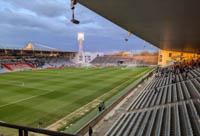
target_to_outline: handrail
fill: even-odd
[[[0,125],[1,127],[5,127],[14,129],[18,129],[19,131],[19,136],[28,136],[28,132],[32,132],[36,133],[49,135],[52,136],[75,136],[75,135],[63,133],[61,132],[59,132],[48,130],[37,128],[35,128],[23,126],[11,124],[5,122],[1,122],[0,120]]]

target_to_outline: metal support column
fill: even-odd
[[[24,136],[28,136],[28,131],[26,130],[24,130]]]
[[[23,136],[23,130],[21,129],[19,129],[19,135],[17,136]]]

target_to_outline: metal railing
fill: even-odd
[[[75,136],[75,135],[63,133],[61,132],[52,131],[38,128],[35,128],[23,126],[11,124],[3,122],[0,122],[0,127],[4,127],[18,130],[18,136],[28,136],[30,131],[32,133],[45,134],[51,136]]]

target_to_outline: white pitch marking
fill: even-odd
[[[34,98],[44,95],[54,92],[56,90],[53,90],[39,95],[37,95],[23,99],[13,102],[3,105],[0,106],[0,108],[14,104],[24,101]]]
[[[4,84],[5,85],[17,86],[17,87],[30,88],[30,89],[44,90],[44,91],[52,91],[52,90],[48,90],[48,89],[40,89],[41,88],[29,87],[24,85],[24,86],[22,86],[24,82],[10,82],[10,83],[3,83],[0,81],[0,84]],[[19,83],[20,85],[12,84],[12,83]],[[22,84],[22,85],[21,84]]]

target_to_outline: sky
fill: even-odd
[[[142,50],[155,50],[152,45],[139,38],[134,35],[128,36],[128,42],[124,41],[124,37],[128,35],[128,32],[92,11],[85,7],[80,4],[76,5],[75,16],[81,23],[78,25],[73,24],[70,20],[72,15],[70,7],[70,0],[0,0],[0,46],[7,47],[17,47],[21,48],[25,47],[28,42],[38,43],[52,47],[60,50],[71,51],[78,51],[77,32],[85,32],[85,40],[83,43],[84,51],[93,52],[99,51],[100,52],[109,53],[121,51],[125,51],[136,52]]]

